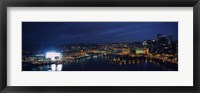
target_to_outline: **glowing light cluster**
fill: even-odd
[[[53,52],[47,52],[46,54],[46,58],[49,58],[53,61],[57,60],[61,60],[61,53]]]
[[[54,64],[52,64],[51,67],[52,69],[48,71],[62,71],[62,67],[63,65],[62,64],[58,64],[57,66]]]

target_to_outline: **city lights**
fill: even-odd
[[[22,60],[22,71],[178,71],[178,22],[123,22],[125,23],[117,22],[78,22],[44,23],[32,23],[23,23],[25,28],[23,32],[23,36],[25,43],[23,43]],[[33,38],[27,41],[28,37],[32,37],[36,31],[40,31],[36,34],[38,41]],[[30,27],[35,28],[37,25],[37,30],[30,30],[29,31]],[[64,28],[69,26],[69,30]],[[26,25],[31,25],[26,27]]]
[[[46,58],[49,58],[53,61],[57,60],[61,60],[61,53],[53,52],[47,52],[46,54]]]

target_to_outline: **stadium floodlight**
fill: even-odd
[[[53,61],[62,59],[61,58],[61,53],[55,52],[47,52],[46,54],[46,58],[49,58]]]

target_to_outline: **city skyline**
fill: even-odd
[[[22,22],[22,71],[178,71],[178,22]]]
[[[23,45],[31,44],[42,45],[56,45],[66,43],[64,44],[83,43],[109,43],[134,42],[146,40],[150,39],[151,40],[155,39],[156,35],[159,33],[166,35],[169,35],[173,37],[173,41],[178,39],[178,22],[22,22],[22,34],[23,36],[22,41]]]

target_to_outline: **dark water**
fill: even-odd
[[[141,58],[130,60],[120,60],[116,58],[111,58],[100,56],[99,57],[93,58],[84,58],[76,60],[74,60],[71,62],[66,62],[62,64],[57,65],[57,66],[54,64],[49,65],[33,66],[23,66],[22,70],[25,71],[178,71],[178,64],[176,64],[168,62],[164,62],[161,60],[151,59],[145,58]]]

